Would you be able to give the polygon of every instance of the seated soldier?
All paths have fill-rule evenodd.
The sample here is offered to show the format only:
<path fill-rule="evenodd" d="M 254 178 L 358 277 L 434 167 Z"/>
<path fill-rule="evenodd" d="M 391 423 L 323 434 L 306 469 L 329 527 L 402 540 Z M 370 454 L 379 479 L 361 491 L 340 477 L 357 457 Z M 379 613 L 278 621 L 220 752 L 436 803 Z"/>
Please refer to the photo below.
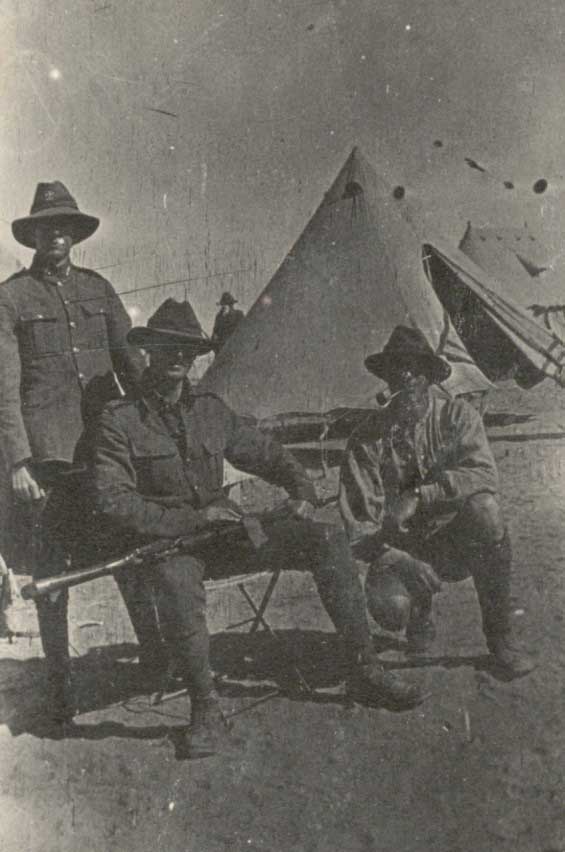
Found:
<path fill-rule="evenodd" d="M 127 549 L 128 541 L 103 526 L 93 513 L 88 485 L 89 464 L 92 441 L 92 430 L 106 403 L 124 395 L 112 371 L 92 378 L 85 388 L 81 402 L 81 411 L 84 428 L 75 448 L 73 464 L 53 460 L 31 467 L 47 493 L 38 522 L 34 542 L 36 549 L 33 567 L 33 580 L 43 580 L 68 570 L 104 561 Z M 58 727 L 71 721 L 77 710 L 69 649 L 68 612 L 69 590 L 60 590 L 36 599 L 40 631 L 47 669 L 47 700 L 43 708 L 41 724 L 48 727 Z M 138 685 L 156 685 L 167 678 L 166 650 L 159 644 L 160 634 L 151 591 L 137 573 L 117 572 L 114 576 L 126 606 L 139 647 Z"/>
<path fill-rule="evenodd" d="M 506 679 L 526 675 L 534 664 L 512 641 L 510 616 L 511 548 L 498 500 L 498 474 L 479 413 L 464 401 L 451 398 L 437 386 L 450 376 L 449 364 L 435 354 L 420 331 L 398 325 L 381 353 L 369 356 L 365 362 L 367 369 L 388 383 L 392 396 L 388 406 L 368 417 L 350 437 L 341 471 L 340 507 L 350 539 L 371 563 L 365 589 L 369 611 L 381 626 L 392 631 L 406 629 L 407 640 L 414 651 L 426 651 L 435 637 L 432 609 L 433 593 L 439 590 L 440 579 L 458 580 L 473 576 L 481 610 L 483 629 L 496 670 Z"/>
<path fill-rule="evenodd" d="M 312 570 L 322 600 L 349 654 L 349 694 L 366 703 L 390 703 L 402 707 L 413 706 L 423 700 L 420 691 L 381 667 L 372 646 L 362 589 L 344 531 L 312 520 L 315 491 L 304 470 L 283 447 L 243 421 L 216 396 L 192 392 L 186 376 L 196 356 L 210 351 L 210 342 L 204 336 L 189 304 L 167 300 L 156 312 L 145 327 L 131 329 L 128 342 L 147 350 L 150 365 L 143 379 L 140 396 L 110 403 L 102 414 L 93 439 L 91 476 L 96 510 L 101 520 L 111 525 L 115 531 L 141 541 L 176 538 L 215 524 L 241 524 L 241 512 L 225 498 L 222 491 L 224 458 L 238 468 L 285 488 L 290 496 L 288 517 L 265 529 L 266 541 L 259 549 L 257 559 L 273 568 L 280 564 Z M 156 605 L 163 636 L 189 691 L 191 702 L 191 724 L 185 743 L 189 757 L 213 753 L 218 747 L 223 723 L 209 667 L 209 641 L 205 612 L 204 575 L 213 557 L 207 552 L 171 556 L 143 570 L 156 595 Z"/>

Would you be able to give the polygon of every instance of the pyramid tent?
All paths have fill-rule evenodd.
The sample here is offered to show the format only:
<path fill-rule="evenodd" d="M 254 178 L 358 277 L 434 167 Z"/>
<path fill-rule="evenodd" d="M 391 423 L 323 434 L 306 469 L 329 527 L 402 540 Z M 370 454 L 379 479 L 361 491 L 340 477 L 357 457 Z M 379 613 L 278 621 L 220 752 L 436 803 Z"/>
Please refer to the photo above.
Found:
<path fill-rule="evenodd" d="M 541 251 L 535 256 L 529 250 L 530 239 L 527 231 L 499 232 L 494 229 L 480 229 L 469 226 L 458 248 L 447 245 L 436 235 L 430 238 L 430 244 L 426 246 L 426 266 L 429 280 L 469 352 L 491 381 L 513 377 L 521 386 L 530 387 L 546 377 L 552 377 L 560 384 L 565 384 L 565 328 L 562 308 L 555 308 L 563 299 L 562 289 L 557 276 L 551 269 L 539 266 Z M 525 240 L 527 251 L 521 245 L 518 253 L 514 244 Z M 533 310 L 535 305 L 547 307 Z"/>
<path fill-rule="evenodd" d="M 375 378 L 364 369 L 365 356 L 381 349 L 396 324 L 409 324 L 422 330 L 435 351 L 452 361 L 453 372 L 445 387 L 452 393 L 465 393 L 489 389 L 490 385 L 471 359 L 426 277 L 422 260 L 423 237 L 414 210 L 401 188 L 387 185 L 355 148 L 295 245 L 205 375 L 199 387 L 217 393 L 237 411 L 260 418 L 287 412 L 320 413 L 339 407 L 365 407 L 375 397 Z"/>
<path fill-rule="evenodd" d="M 470 222 L 460 244 L 460 249 L 480 267 L 492 275 L 499 282 L 500 294 L 509 297 L 531 317 L 536 317 L 540 323 L 563 341 L 565 340 L 565 293 L 561 276 L 552 269 L 551 264 L 553 259 L 539 238 L 525 229 L 499 229 L 473 227 Z M 543 310 L 532 310 L 533 304 Z"/>
<path fill-rule="evenodd" d="M 548 247 L 538 234 L 533 233 L 527 225 L 520 228 L 497 227 L 476 227 L 469 222 L 465 233 L 460 243 L 460 248 L 480 266 L 485 268 L 494 275 L 518 269 L 516 262 L 523 268 L 518 274 L 526 273 L 524 280 L 537 277 L 551 269 L 554 257 Z"/>
<path fill-rule="evenodd" d="M 542 260 L 539 253 L 532 250 L 539 246 L 539 240 L 527 232 L 515 233 L 514 240 L 506 240 L 504 236 L 505 232 L 490 228 L 478 228 L 469 224 L 459 246 L 462 252 L 491 277 L 500 295 L 510 298 L 519 306 L 528 311 L 531 304 L 551 304 L 557 301 L 563 302 L 565 295 L 562 284 L 551 268 L 551 262 Z"/>

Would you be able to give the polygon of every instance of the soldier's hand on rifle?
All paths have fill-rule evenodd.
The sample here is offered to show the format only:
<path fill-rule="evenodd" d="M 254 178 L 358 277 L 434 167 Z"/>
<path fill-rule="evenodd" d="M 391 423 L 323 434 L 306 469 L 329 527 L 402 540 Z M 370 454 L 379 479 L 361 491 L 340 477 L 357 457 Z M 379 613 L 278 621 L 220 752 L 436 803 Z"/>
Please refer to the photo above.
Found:
<path fill-rule="evenodd" d="M 22 465 L 13 469 L 12 476 L 12 489 L 17 500 L 28 503 L 40 500 L 45 497 L 45 493 L 31 474 L 26 465 Z"/>
<path fill-rule="evenodd" d="M 228 506 L 215 504 L 211 504 L 202 510 L 203 518 L 210 523 L 226 522 L 231 523 L 241 523 L 242 515 L 237 512 L 232 508 Z"/>
<path fill-rule="evenodd" d="M 310 502 L 305 500 L 289 499 L 286 504 L 287 509 L 292 517 L 303 520 L 311 520 L 314 514 L 315 508 Z"/>
<path fill-rule="evenodd" d="M 289 498 L 282 503 L 277 505 L 274 509 L 267 513 L 272 520 L 287 520 L 292 518 L 302 520 L 308 520 L 312 518 L 316 508 L 309 501 Z"/>

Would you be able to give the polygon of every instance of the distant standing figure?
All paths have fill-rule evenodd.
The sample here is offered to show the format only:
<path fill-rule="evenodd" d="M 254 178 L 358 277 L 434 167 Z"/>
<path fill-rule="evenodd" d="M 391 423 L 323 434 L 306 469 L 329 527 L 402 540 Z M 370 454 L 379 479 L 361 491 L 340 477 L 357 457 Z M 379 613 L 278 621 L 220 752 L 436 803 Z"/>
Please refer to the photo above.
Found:
<path fill-rule="evenodd" d="M 217 304 L 221 307 L 216 317 L 212 337 L 212 341 L 215 353 L 218 353 L 235 330 L 237 326 L 244 317 L 243 311 L 233 308 L 237 301 L 230 292 L 224 292 Z"/>

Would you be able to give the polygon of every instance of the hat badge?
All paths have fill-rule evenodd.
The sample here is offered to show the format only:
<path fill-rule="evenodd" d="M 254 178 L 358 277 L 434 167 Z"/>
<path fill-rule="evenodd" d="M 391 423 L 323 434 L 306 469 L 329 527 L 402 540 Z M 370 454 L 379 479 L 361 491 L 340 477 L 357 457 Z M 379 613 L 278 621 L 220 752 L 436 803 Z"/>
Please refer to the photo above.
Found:
<path fill-rule="evenodd" d="M 55 196 L 54 190 L 48 189 L 44 191 L 44 200 L 50 202 L 54 200 Z"/>

